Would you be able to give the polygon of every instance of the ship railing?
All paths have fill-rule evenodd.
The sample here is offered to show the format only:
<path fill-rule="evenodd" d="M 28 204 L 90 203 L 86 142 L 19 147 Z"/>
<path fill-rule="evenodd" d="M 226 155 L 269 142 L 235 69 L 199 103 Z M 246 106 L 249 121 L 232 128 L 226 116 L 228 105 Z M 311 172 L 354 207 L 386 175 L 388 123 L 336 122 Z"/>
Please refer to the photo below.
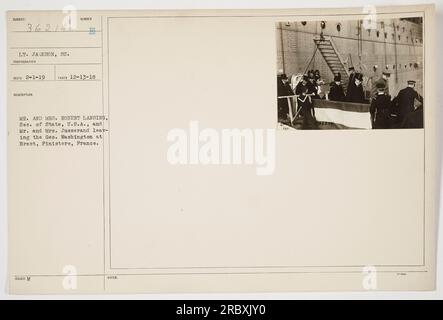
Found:
<path fill-rule="evenodd" d="M 369 111 L 370 105 L 368 102 L 363 103 L 359 103 L 346 101 L 337 101 L 325 99 L 312 99 L 312 108 L 313 116 L 315 116 L 315 109 L 319 108 L 321 109 L 330 108 L 350 112 L 365 113 L 369 115 Z M 288 112 L 291 124 L 299 115 L 303 108 L 299 106 L 297 98 L 301 95 L 288 95 L 284 96 L 279 96 L 278 99 L 286 99 L 288 103 Z M 308 96 L 312 96 L 315 94 L 308 94 Z M 370 126 L 370 122 L 365 125 Z"/>
<path fill-rule="evenodd" d="M 287 99 L 289 112 L 289 116 L 291 123 L 297 118 L 302 110 L 302 108 L 299 108 L 298 101 L 298 99 L 297 98 L 301 95 L 287 95 L 285 96 L 278 96 L 278 99 Z M 314 96 L 314 94 L 305 94 L 305 96 Z M 293 104 L 295 108 L 295 115 L 292 108 Z"/>

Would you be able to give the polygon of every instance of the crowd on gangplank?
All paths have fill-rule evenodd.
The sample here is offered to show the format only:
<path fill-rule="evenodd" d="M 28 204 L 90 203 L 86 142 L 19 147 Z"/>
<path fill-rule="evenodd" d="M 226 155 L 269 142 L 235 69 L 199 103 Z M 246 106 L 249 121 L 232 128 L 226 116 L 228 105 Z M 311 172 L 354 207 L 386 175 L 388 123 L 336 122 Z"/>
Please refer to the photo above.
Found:
<path fill-rule="evenodd" d="M 296 95 L 297 102 L 301 117 L 303 118 L 303 128 L 316 128 L 315 113 L 313 106 L 312 99 L 326 99 L 332 101 L 336 101 L 356 103 L 370 103 L 370 110 L 372 127 L 376 129 L 403 128 L 423 128 L 423 97 L 415 90 L 416 80 L 408 80 L 405 88 L 399 91 L 398 95 L 392 99 L 389 93 L 389 84 L 388 80 L 390 76 L 390 72 L 383 72 L 382 77 L 372 84 L 370 98 L 366 99 L 363 87 L 363 74 L 356 72 L 354 67 L 349 67 L 349 77 L 346 92 L 346 94 L 342 84 L 342 78 L 340 73 L 334 76 L 334 80 L 330 85 L 330 91 L 321 98 L 319 89 L 324 83 L 318 70 L 309 70 L 293 89 L 289 83 L 289 80 L 285 74 L 281 74 L 277 79 L 278 97 Z M 287 117 L 288 103 L 287 99 L 278 99 L 278 114 L 279 120 L 285 121 Z"/>

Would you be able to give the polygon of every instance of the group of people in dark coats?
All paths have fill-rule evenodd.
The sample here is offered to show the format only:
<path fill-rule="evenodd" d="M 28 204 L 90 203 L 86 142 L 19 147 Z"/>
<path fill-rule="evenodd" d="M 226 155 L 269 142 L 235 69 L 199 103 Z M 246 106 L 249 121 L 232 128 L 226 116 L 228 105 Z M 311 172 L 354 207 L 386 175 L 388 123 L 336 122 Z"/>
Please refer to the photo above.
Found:
<path fill-rule="evenodd" d="M 416 80 L 407 80 L 407 87 L 399 91 L 398 95 L 391 101 L 391 96 L 386 91 L 386 87 L 383 82 L 376 82 L 376 94 L 372 99 L 370 109 L 372 124 L 372 128 L 377 129 L 404 128 L 423 128 L 423 98 L 415 89 Z"/>
<path fill-rule="evenodd" d="M 291 106 L 292 99 L 287 99 L 287 97 L 297 95 L 297 102 L 299 113 L 303 119 L 303 129 L 309 129 L 316 128 L 315 114 L 312 105 L 312 99 L 320 98 L 318 93 L 319 87 L 322 83 L 319 71 L 317 70 L 310 70 L 303 77 L 293 90 L 290 85 L 286 74 L 281 74 L 277 76 L 278 112 L 278 122 L 288 122 L 288 111 Z"/>
<path fill-rule="evenodd" d="M 366 100 L 363 85 L 363 75 L 355 71 L 354 67 L 349 67 L 350 71 L 348 85 L 345 93 L 342 83 L 341 74 L 334 75 L 334 80 L 330 85 L 330 90 L 327 96 L 327 100 L 357 103 L 370 103 L 370 110 L 372 125 L 373 129 L 404 128 L 423 128 L 423 99 L 415 89 L 416 82 L 412 80 L 407 81 L 407 87 L 401 90 L 392 101 L 389 92 L 388 80 L 391 75 L 387 72 L 383 72 L 382 77 L 373 84 L 370 100 Z M 292 100 L 284 97 L 293 97 L 295 92 L 299 113 L 303 118 L 303 123 L 302 128 L 307 129 L 313 129 L 317 128 L 317 123 L 315 119 L 315 112 L 313 106 L 312 99 L 320 99 L 319 93 L 319 87 L 321 84 L 320 72 L 316 71 L 310 70 L 296 86 L 293 91 L 287 76 L 283 74 L 277 77 L 278 101 L 278 115 L 279 121 L 283 122 L 288 120 L 288 111 L 291 106 Z"/>
<path fill-rule="evenodd" d="M 395 98 L 391 101 L 391 97 L 389 94 L 389 82 L 390 72 L 383 72 L 381 78 L 376 81 L 373 85 L 370 102 L 371 103 L 370 110 L 373 129 L 402 128 L 423 128 L 423 98 L 419 95 L 415 89 L 416 81 L 410 79 L 407 83 L 407 87 L 401 90 Z M 330 83 L 330 90 L 328 95 L 328 99 L 334 101 L 341 101 L 357 103 L 369 103 L 365 96 L 362 84 L 363 80 L 363 74 L 355 72 L 355 68 L 350 67 L 349 79 L 346 94 L 341 83 L 341 75 L 337 74 L 334 78 L 334 82 Z"/>
<path fill-rule="evenodd" d="M 339 73 L 335 75 L 334 80 L 330 85 L 330 90 L 328 95 L 328 99 L 334 101 L 342 101 L 358 103 L 366 103 L 368 102 L 365 97 L 363 86 L 363 75 L 360 73 L 356 73 L 354 67 L 349 67 L 349 73 L 350 71 L 347 89 L 345 94 L 342 84 L 341 74 Z"/>

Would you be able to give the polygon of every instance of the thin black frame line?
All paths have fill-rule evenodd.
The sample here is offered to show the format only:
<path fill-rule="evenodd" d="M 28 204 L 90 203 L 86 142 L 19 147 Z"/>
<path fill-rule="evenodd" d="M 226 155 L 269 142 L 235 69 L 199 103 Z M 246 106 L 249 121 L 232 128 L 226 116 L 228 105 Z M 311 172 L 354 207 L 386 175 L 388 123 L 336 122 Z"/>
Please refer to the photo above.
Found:
<path fill-rule="evenodd" d="M 44 30 L 38 31 L 18 30 L 13 30 L 9 32 L 16 33 L 27 33 L 31 34 L 48 33 L 71 33 L 75 32 L 82 33 L 89 33 L 93 34 L 96 33 L 100 33 L 103 31 L 99 30 L 92 30 L 94 31 L 88 30 L 76 30 L 58 31 L 49 31 Z"/>
<path fill-rule="evenodd" d="M 423 236 L 423 265 L 427 264 L 426 263 L 426 129 L 425 131 L 426 123 L 426 108 L 423 109 L 423 146 L 424 150 L 423 155 L 423 170 L 424 168 L 423 177 Z M 425 38 L 426 20 L 426 11 L 423 11 L 423 25 L 422 29 L 423 45 L 422 52 L 423 50 L 423 94 L 424 100 L 426 97 L 426 73 L 425 75 L 426 69 L 426 47 L 425 42 L 426 42 Z"/>
<path fill-rule="evenodd" d="M 266 17 L 275 18 L 283 17 L 280 15 L 277 16 L 273 15 L 268 16 L 261 15 L 257 16 L 132 16 L 128 17 L 120 16 L 117 17 L 113 16 L 107 16 L 107 37 L 108 41 L 107 46 L 107 52 L 108 84 L 107 82 L 108 90 L 108 153 L 109 158 L 108 161 L 108 180 L 109 184 L 108 188 L 109 202 L 108 214 L 109 230 L 108 229 L 109 237 L 109 269 L 126 269 L 124 268 L 112 268 L 112 254 L 111 227 L 112 227 L 111 220 L 111 206 L 110 202 L 111 197 L 110 195 L 111 191 L 110 184 L 111 180 L 110 175 L 110 133 L 111 129 L 110 124 L 110 117 L 109 78 L 109 53 L 110 49 L 109 42 L 109 23 L 110 19 L 148 18 L 206 18 L 211 17 L 218 18 L 243 18 L 245 17 L 260 18 Z M 425 19 L 425 11 L 420 11 L 416 12 L 405 12 L 383 13 L 377 13 L 378 15 L 382 14 L 396 16 L 404 13 L 409 15 L 413 15 L 417 14 L 423 18 L 423 25 L 422 36 L 424 35 L 426 22 Z M 350 16 L 359 16 L 362 14 L 356 14 L 351 14 L 316 15 L 284 15 L 287 17 L 300 17 L 319 16 L 326 17 L 341 16 L 345 15 Z M 411 266 L 421 267 L 426 266 L 425 259 L 426 252 L 425 251 L 425 239 L 426 235 L 425 222 L 423 225 L 423 265 L 413 265 Z M 424 64 L 423 73 L 424 95 L 425 97 L 425 62 Z M 425 188 L 426 162 L 424 162 L 424 196 L 425 194 Z M 425 59 L 425 48 L 426 46 L 423 38 L 423 51 L 424 57 L 423 62 Z M 337 266 L 311 266 L 312 268 L 316 267 L 320 268 L 335 267 Z M 154 269 L 152 268 L 132 268 L 125 268 L 128 269 L 141 270 L 146 269 Z M 215 268 L 227 268 L 231 269 L 240 267 L 212 267 Z M 426 211 L 424 206 L 423 218 L 425 221 Z M 426 141 L 424 136 L 424 158 L 425 156 L 425 147 Z M 285 268 L 297 268 L 297 266 L 288 266 Z M 243 267 L 252 269 L 261 267 Z M 400 17 L 393 17 L 393 19 L 400 19 Z M 177 268 L 180 269 L 186 269 L 191 267 L 184 267 L 186 268 Z M 404 265 L 405 268 L 412 265 Z M 191 268 L 202 268 L 200 267 L 193 267 Z"/>
<path fill-rule="evenodd" d="M 362 274 L 362 271 L 296 271 L 292 272 L 286 271 L 268 271 L 264 272 L 237 272 L 233 273 L 217 272 L 205 272 L 195 273 L 191 272 L 181 273 L 126 273 L 84 274 L 75 275 L 77 277 L 93 277 L 126 276 L 153 276 L 158 275 L 162 276 L 169 275 L 218 275 L 241 274 L 246 274 L 244 275 L 253 274 Z M 73 277 L 74 275 L 60 274 L 19 274 L 10 276 L 13 278 L 30 277 L 65 277 L 69 276 Z M 428 273 L 428 270 L 396 270 L 394 271 L 377 271 L 377 273 Z"/>
<path fill-rule="evenodd" d="M 105 277 L 106 271 L 106 236 L 105 223 L 106 219 L 105 212 L 105 181 L 104 179 L 105 173 L 104 160 L 102 169 L 103 179 L 102 183 L 103 207 L 103 272 L 104 276 L 103 281 L 103 288 L 106 292 L 106 275 Z M 101 96 L 102 100 L 102 116 L 105 115 L 104 111 L 105 107 L 104 96 L 104 69 L 103 64 L 104 60 L 103 45 L 103 33 L 100 33 L 101 39 L 101 54 L 102 60 L 101 67 L 101 71 L 102 87 L 101 85 L 102 92 Z M 103 160 L 105 157 L 104 134 L 105 132 L 103 131 L 102 154 Z M 101 30 L 103 30 L 103 14 L 100 18 Z M 102 129 L 104 129 L 105 121 L 102 121 L 103 125 Z"/>
<path fill-rule="evenodd" d="M 262 269 L 270 269 L 277 268 L 281 269 L 302 268 L 362 268 L 367 266 L 371 266 L 385 268 L 410 267 L 425 267 L 425 264 L 412 264 L 404 265 L 400 264 L 396 265 L 383 264 L 379 265 L 374 265 L 368 264 L 366 265 L 331 265 L 321 266 L 311 265 L 289 266 L 220 266 L 203 266 L 181 267 L 144 267 L 140 268 L 134 267 L 114 267 L 109 269 L 112 270 L 166 270 L 189 269 L 249 269 L 253 268 Z"/>
<path fill-rule="evenodd" d="M 111 187 L 110 189 L 111 181 L 111 163 L 110 165 L 111 146 L 110 142 L 111 138 L 111 127 L 110 104 L 110 91 L 109 86 L 110 80 L 109 82 L 110 77 L 109 58 L 110 45 L 109 26 L 109 21 L 110 17 L 108 15 L 107 20 L 106 32 L 107 34 L 107 68 L 107 104 L 108 126 L 108 194 L 108 235 L 109 249 L 108 247 L 109 253 L 109 269 L 112 269 L 112 234 L 111 211 Z M 105 164 L 105 157 L 103 157 L 103 167 Z M 104 175 L 103 177 L 104 181 L 105 179 Z"/>
<path fill-rule="evenodd" d="M 12 82 L 25 82 L 29 83 L 40 82 L 99 82 L 103 81 L 99 79 L 89 80 L 55 80 L 49 79 L 47 80 L 9 80 Z"/>
<path fill-rule="evenodd" d="M 81 65 L 99 65 L 102 63 L 10 63 L 11 66 L 25 66 L 30 67 L 28 66 L 43 65 Z"/>
<path fill-rule="evenodd" d="M 123 19 L 134 18 L 138 19 L 145 18 L 274 18 L 303 17 L 321 17 L 352 16 L 366 16 L 369 14 L 361 12 L 362 13 L 345 13 L 317 14 L 285 14 L 277 15 L 273 14 L 267 15 L 266 14 L 260 15 L 261 14 L 253 15 L 158 15 L 154 16 L 150 15 L 140 16 L 108 16 L 107 18 Z M 416 17 L 412 15 L 424 13 L 426 11 L 413 11 L 403 12 L 377 12 L 376 15 L 401 15 L 399 14 L 411 15 L 411 17 Z M 363 7 L 355 7 L 352 9 L 363 9 Z M 309 21 L 319 21 L 317 20 L 306 20 Z M 321 20 L 327 20 L 326 18 Z"/>
<path fill-rule="evenodd" d="M 21 47 L 12 47 L 8 48 L 11 50 L 26 49 L 99 49 L 103 47 L 89 46 L 65 46 L 67 47 L 57 46 L 52 47 L 50 46 L 46 47 L 42 46 L 42 47 L 37 46 L 33 47 L 32 46 L 28 47 L 25 46 Z"/>

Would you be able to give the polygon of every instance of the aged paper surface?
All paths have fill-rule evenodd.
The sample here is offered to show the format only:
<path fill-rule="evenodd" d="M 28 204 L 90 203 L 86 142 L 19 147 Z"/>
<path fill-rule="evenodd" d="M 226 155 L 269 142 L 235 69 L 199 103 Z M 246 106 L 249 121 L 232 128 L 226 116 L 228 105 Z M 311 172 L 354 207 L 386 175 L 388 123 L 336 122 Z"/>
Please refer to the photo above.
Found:
<path fill-rule="evenodd" d="M 8 13 L 8 173 L 9 227 L 9 287 L 11 293 L 188 292 L 245 292 L 319 290 L 433 290 L 435 283 L 436 172 L 434 151 L 436 102 L 435 94 L 434 6 L 377 7 L 368 22 L 378 21 L 373 28 L 363 28 L 369 14 L 360 8 L 323 10 L 111 11 L 12 11 Z M 319 68 L 328 83 L 335 79 L 334 62 L 327 59 L 334 54 L 344 79 L 354 65 L 362 74 L 365 91 L 372 76 L 390 73 L 389 92 L 394 98 L 411 79 L 422 100 L 414 111 L 424 110 L 424 123 L 417 127 L 397 121 L 398 126 L 379 130 L 383 113 L 380 105 L 372 104 L 375 96 L 366 96 L 369 101 L 330 102 L 326 95 L 308 105 L 315 113 L 317 130 L 303 130 L 311 113 L 303 112 L 304 100 L 288 110 L 280 108 L 277 79 Z M 347 56 L 340 39 L 354 40 L 357 50 Z M 286 108 L 303 95 L 289 91 Z M 384 63 L 368 62 L 371 54 Z M 388 88 L 374 85 L 382 96 Z M 299 38 L 304 37 L 308 46 L 318 46 L 313 52 Z"/>

